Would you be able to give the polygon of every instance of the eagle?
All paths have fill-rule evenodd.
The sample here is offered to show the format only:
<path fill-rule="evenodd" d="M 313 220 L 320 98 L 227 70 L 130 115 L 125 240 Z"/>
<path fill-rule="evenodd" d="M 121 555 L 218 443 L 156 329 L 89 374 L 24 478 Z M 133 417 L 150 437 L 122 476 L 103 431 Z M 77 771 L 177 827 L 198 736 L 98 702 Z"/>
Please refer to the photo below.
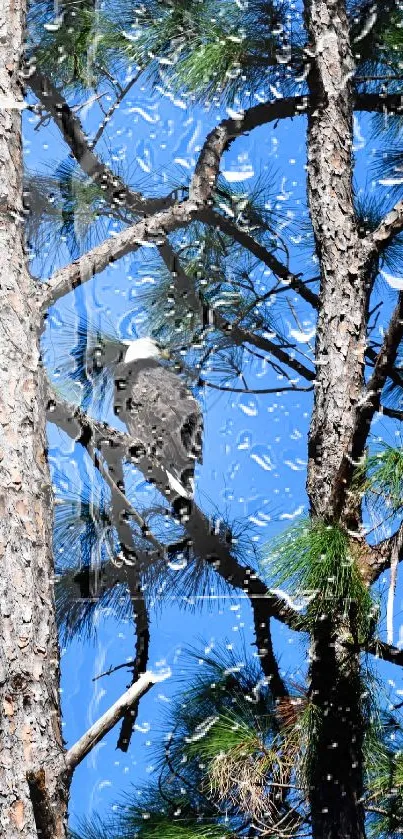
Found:
<path fill-rule="evenodd" d="M 123 340 L 118 344 L 100 343 L 95 350 L 95 367 L 99 370 L 106 365 L 113 371 L 114 381 L 113 409 L 115 414 L 126 426 L 129 434 L 154 461 L 165 471 L 173 508 L 181 520 L 188 514 L 194 491 L 194 476 L 196 462 L 202 463 L 203 416 L 199 403 L 178 373 L 165 363 L 170 356 L 152 337 L 144 337 L 133 340 Z"/>

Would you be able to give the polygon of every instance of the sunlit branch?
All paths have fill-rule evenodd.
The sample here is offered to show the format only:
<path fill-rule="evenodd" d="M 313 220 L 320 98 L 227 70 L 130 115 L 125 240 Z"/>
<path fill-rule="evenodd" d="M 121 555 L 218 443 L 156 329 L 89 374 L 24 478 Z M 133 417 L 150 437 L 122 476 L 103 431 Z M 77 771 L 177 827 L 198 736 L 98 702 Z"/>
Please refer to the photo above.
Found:
<path fill-rule="evenodd" d="M 66 767 L 68 772 L 72 773 L 75 769 L 89 753 L 130 709 L 153 685 L 166 679 L 171 674 L 167 673 L 157 674 L 159 673 L 146 672 L 106 711 L 66 753 L 65 758 Z"/>
<path fill-rule="evenodd" d="M 366 248 L 369 258 L 372 259 L 381 254 L 390 243 L 403 229 L 403 201 L 399 200 L 395 205 L 390 212 L 387 213 L 375 230 L 368 235 L 365 241 Z"/>
<path fill-rule="evenodd" d="M 175 206 L 138 222 L 115 236 L 108 239 L 62 269 L 56 272 L 48 282 L 43 285 L 42 299 L 39 300 L 42 312 L 73 289 L 83 284 L 102 271 L 111 264 L 129 253 L 133 253 L 145 243 L 157 245 L 163 241 L 167 234 L 187 225 L 193 218 L 198 208 L 191 201 L 185 201 L 181 205 Z"/>
<path fill-rule="evenodd" d="M 241 112 L 238 117 L 224 120 L 209 133 L 201 150 L 190 189 L 190 198 L 201 201 L 207 207 L 218 177 L 221 159 L 224 153 L 235 139 L 261 125 L 306 113 L 309 102 L 308 97 L 304 96 L 293 97 L 278 99 L 272 102 L 263 103 Z"/>

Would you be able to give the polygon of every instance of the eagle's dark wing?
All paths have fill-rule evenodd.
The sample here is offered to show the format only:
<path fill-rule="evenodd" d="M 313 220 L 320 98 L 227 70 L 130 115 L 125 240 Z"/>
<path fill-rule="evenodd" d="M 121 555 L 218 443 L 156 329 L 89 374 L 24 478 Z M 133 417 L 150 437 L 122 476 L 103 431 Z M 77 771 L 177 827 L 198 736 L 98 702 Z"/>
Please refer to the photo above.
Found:
<path fill-rule="evenodd" d="M 155 361 L 137 361 L 131 365 L 121 364 L 116 371 L 114 407 L 115 412 L 126 425 L 131 436 L 145 447 L 143 448 L 154 457 L 170 476 L 181 484 L 187 494 L 192 495 L 195 460 L 201 461 L 202 449 L 203 417 L 198 402 L 178 376 Z"/>

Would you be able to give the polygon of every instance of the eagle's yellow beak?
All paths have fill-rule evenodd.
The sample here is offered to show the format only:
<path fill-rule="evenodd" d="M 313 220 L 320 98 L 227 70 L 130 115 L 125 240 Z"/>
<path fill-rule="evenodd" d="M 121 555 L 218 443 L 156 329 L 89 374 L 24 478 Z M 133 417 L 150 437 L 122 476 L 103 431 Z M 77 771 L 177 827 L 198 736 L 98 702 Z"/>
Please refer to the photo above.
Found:
<path fill-rule="evenodd" d="M 170 360 L 171 356 L 169 350 L 165 348 L 161 348 L 160 353 L 162 359 L 166 360 Z"/>

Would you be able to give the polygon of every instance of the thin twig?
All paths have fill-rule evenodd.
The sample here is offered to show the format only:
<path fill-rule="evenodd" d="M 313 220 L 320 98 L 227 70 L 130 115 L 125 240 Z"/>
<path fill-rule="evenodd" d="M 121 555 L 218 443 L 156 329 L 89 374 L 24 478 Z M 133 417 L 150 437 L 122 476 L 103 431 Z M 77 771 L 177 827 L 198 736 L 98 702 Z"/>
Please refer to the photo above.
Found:
<path fill-rule="evenodd" d="M 94 137 L 89 144 L 92 150 L 94 149 L 101 137 L 106 127 L 110 121 L 115 111 L 119 106 L 126 95 L 137 81 L 143 71 L 140 69 L 136 75 L 132 77 L 125 87 L 121 89 L 115 101 L 107 112 Z"/>
<path fill-rule="evenodd" d="M 309 392 L 313 390 L 313 386 L 303 387 L 285 387 L 261 389 L 245 388 L 236 388 L 225 385 L 220 385 L 207 381 L 203 379 L 199 379 L 199 383 L 203 386 L 209 387 L 216 390 L 233 393 L 254 394 L 276 394 L 284 392 Z"/>

